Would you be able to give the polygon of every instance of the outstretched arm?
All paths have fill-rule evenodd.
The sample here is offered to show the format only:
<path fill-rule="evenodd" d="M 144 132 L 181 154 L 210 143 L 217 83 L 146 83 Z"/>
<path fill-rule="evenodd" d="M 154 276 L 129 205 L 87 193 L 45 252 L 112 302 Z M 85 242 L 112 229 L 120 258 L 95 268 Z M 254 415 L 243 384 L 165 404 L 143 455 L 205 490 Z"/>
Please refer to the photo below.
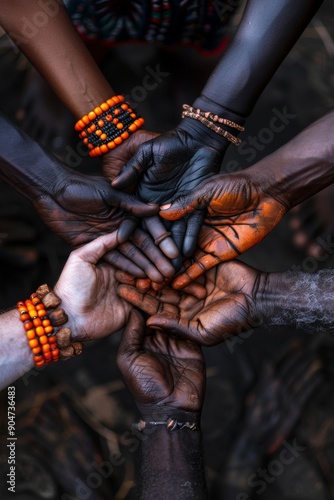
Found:
<path fill-rule="evenodd" d="M 141 427 L 137 430 L 142 432 L 140 462 L 138 478 L 139 498 L 146 500 L 181 498 L 187 500 L 195 498 L 202 500 L 207 499 L 201 444 L 201 434 L 199 430 L 200 415 L 203 403 L 205 380 L 204 362 L 200 349 L 190 342 L 177 340 L 161 332 L 147 331 L 144 319 L 137 310 L 133 310 L 122 338 L 117 361 L 127 386 L 133 396 L 141 417 Z"/>
<path fill-rule="evenodd" d="M 220 265 L 206 272 L 202 279 L 189 285 L 182 292 L 166 287 L 157 293 L 152 290 L 144 291 L 136 287 L 136 280 L 121 272 L 117 273 L 117 280 L 124 283 L 118 287 L 118 295 L 151 316 L 146 322 L 149 327 L 161 329 L 180 338 L 190 340 L 201 345 L 210 346 L 226 341 L 234 343 L 233 337 L 261 325 L 267 327 L 281 325 L 297 327 L 312 331 L 322 330 L 331 332 L 334 327 L 334 270 L 324 270 L 317 273 L 288 272 L 278 273 L 264 273 L 237 261 L 231 261 Z"/>
<path fill-rule="evenodd" d="M 136 227 L 136 220 L 133 215 L 142 216 L 155 214 L 158 208 L 143 203 L 134 196 L 114 190 L 106 178 L 87 176 L 69 169 L 33 141 L 24 133 L 10 122 L 0 115 L 0 178 L 6 181 L 30 200 L 34 205 L 44 222 L 57 234 L 74 247 L 81 245 L 104 233 L 112 232 L 121 227 L 118 235 L 120 247 L 114 250 L 105 257 L 109 262 L 117 267 L 129 270 L 129 265 L 135 275 L 144 277 L 148 276 L 155 281 L 163 281 L 165 277 L 174 275 L 173 267 L 148 234 Z M 130 237 L 131 241 L 126 240 Z"/>
<path fill-rule="evenodd" d="M 242 116 L 247 116 L 252 110 L 259 96 L 281 63 L 293 46 L 322 3 L 322 0 L 282 0 L 278 2 L 274 0 L 248 0 L 247 5 L 238 29 L 230 45 L 205 86 L 200 97 L 195 101 L 194 106 L 219 114 L 223 111 L 231 111 Z"/>
<path fill-rule="evenodd" d="M 110 265 L 99 262 L 103 255 L 117 245 L 117 232 L 100 237 L 79 249 L 72 252 L 53 290 L 61 300 L 61 307 L 68 316 L 68 320 L 64 326 L 71 329 L 73 341 L 82 341 L 95 340 L 116 332 L 122 328 L 126 322 L 130 311 L 130 306 L 124 301 L 119 299 L 116 293 L 115 271 Z M 23 322 L 19 321 L 20 315 L 16 308 L 0 315 L 0 369 L 1 375 L 0 390 L 12 383 L 31 369 L 34 365 L 32 350 L 33 346 L 29 346 Z M 17 297 L 21 300 L 26 297 Z M 86 280 L 81 280 L 84 275 Z"/>
<path fill-rule="evenodd" d="M 239 28 L 229 47 L 193 106 L 205 112 L 210 112 L 242 125 L 271 77 L 321 4 L 319 0 L 276 1 L 272 0 L 249 0 Z M 137 153 L 123 168 L 120 175 L 113 182 L 113 186 L 122 189 L 136 182 L 139 173 L 144 173 L 139 183 L 139 193 L 143 200 L 161 204 L 170 202 L 175 197 L 194 191 L 200 183 L 218 173 L 226 150 L 230 143 L 228 139 L 210 128 L 199 120 L 191 118 L 188 114 L 175 129 L 140 146 Z M 192 256 L 203 219 L 203 213 L 198 209 L 196 213 L 189 214 L 182 224 L 173 222 L 170 230 L 184 256 Z M 210 123 L 235 136 L 239 133 L 237 129 L 224 124 L 220 124 L 209 119 Z"/>
<path fill-rule="evenodd" d="M 174 288 L 182 288 L 205 271 L 221 262 L 236 257 L 262 240 L 278 223 L 288 210 L 334 182 L 334 141 L 332 135 L 334 124 L 334 111 L 314 123 L 281 148 L 244 171 L 228 175 L 218 175 L 200 185 L 193 193 L 177 199 L 170 205 L 163 206 L 160 215 L 167 220 L 178 220 L 188 214 L 195 213 L 200 209 L 206 209 L 207 214 L 199 236 L 195 258 L 196 262 L 173 282 Z"/>

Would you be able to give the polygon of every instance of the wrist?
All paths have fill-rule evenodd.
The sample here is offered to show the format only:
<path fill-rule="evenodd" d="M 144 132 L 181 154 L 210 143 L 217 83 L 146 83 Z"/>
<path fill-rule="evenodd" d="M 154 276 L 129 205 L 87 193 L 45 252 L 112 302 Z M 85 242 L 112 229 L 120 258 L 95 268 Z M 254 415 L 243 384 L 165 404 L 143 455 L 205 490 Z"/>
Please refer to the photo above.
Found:
<path fill-rule="evenodd" d="M 176 420 L 180 423 L 184 423 L 195 424 L 198 429 L 200 425 L 201 412 L 189 411 L 179 408 L 167 405 L 159 405 L 151 403 L 140 403 L 136 400 L 136 405 L 138 409 L 140 415 L 140 419 L 144 422 L 166 422 L 166 425 L 169 419 Z"/>
<path fill-rule="evenodd" d="M 203 147 L 210 147 L 218 151 L 221 155 L 221 160 L 230 143 L 226 138 L 220 136 L 216 133 L 201 123 L 197 121 L 190 118 L 183 118 L 176 128 L 177 130 L 181 130 L 187 134 L 191 135 L 191 138 L 203 144 Z"/>

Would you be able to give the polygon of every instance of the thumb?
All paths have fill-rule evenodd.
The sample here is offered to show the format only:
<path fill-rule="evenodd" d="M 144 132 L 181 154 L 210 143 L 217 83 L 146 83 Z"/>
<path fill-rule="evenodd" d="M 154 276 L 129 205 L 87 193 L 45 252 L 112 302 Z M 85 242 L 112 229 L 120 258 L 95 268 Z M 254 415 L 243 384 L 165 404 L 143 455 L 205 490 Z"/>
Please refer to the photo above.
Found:
<path fill-rule="evenodd" d="M 156 328 L 160 329 L 181 339 L 186 340 L 190 340 L 196 343 L 200 343 L 199 342 L 198 334 L 192 329 L 188 320 L 183 319 L 179 316 L 169 313 L 160 313 L 150 317 L 146 323 L 148 327 L 152 328 Z"/>
<path fill-rule="evenodd" d="M 129 365 L 129 358 L 136 353 L 141 349 L 143 344 L 145 332 L 145 321 L 141 313 L 137 310 L 133 309 L 130 314 L 128 322 L 124 330 L 119 348 L 117 359 L 117 364 L 119 368 L 122 372 L 126 369 L 126 365 Z"/>
<path fill-rule="evenodd" d="M 112 206 L 122 209 L 129 213 L 139 217 L 144 217 L 151 216 L 155 215 L 158 211 L 158 206 L 154 204 L 148 204 L 142 201 L 137 197 L 133 195 L 112 189 L 108 194 L 106 198 L 106 202 Z"/>
<path fill-rule="evenodd" d="M 210 195 L 207 194 L 207 190 L 201 189 L 197 189 L 196 191 L 180 197 L 176 199 L 171 203 L 161 206 L 159 214 L 162 218 L 169 220 L 177 220 L 189 213 L 201 208 L 206 208 L 210 202 Z"/>

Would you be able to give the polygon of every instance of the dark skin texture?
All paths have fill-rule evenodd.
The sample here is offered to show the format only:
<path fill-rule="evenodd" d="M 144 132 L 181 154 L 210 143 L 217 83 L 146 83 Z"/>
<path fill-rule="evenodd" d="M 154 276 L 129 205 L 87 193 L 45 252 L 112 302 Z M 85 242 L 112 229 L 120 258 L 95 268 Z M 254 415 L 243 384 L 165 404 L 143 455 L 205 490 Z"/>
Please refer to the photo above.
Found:
<path fill-rule="evenodd" d="M 122 283 L 118 288 L 118 294 L 133 305 L 150 315 L 147 325 L 153 328 L 160 328 L 182 339 L 187 339 L 204 346 L 211 346 L 219 343 L 242 331 L 249 329 L 252 315 L 256 313 L 256 298 L 259 290 L 263 288 L 266 275 L 239 262 L 230 262 L 220 265 L 208 271 L 200 280 L 181 291 L 177 291 L 167 286 L 159 291 L 150 290 L 144 293 L 136 287 L 136 280 L 120 271 L 116 275 L 116 279 Z"/>
<path fill-rule="evenodd" d="M 194 194 L 179 200 L 173 204 L 173 209 L 161 212 L 162 216 L 170 219 L 178 219 L 186 214 L 199 209 L 206 209 L 206 214 L 197 243 L 197 250 L 194 256 L 195 262 L 180 276 L 174 280 L 173 285 L 175 289 L 182 288 L 203 273 L 223 261 L 235 258 L 261 241 L 279 222 L 288 210 L 287 206 L 264 190 L 261 185 L 257 184 L 247 172 L 228 176 L 216 176 L 202 184 Z M 183 209 L 176 208 L 182 204 L 187 206 Z"/>
<path fill-rule="evenodd" d="M 173 287 L 177 289 L 184 287 L 207 270 L 223 261 L 235 258 L 261 241 L 279 222 L 287 211 L 334 182 L 334 144 L 331 136 L 334 123 L 334 113 L 331 112 L 307 128 L 292 140 L 275 152 L 244 171 L 228 175 L 218 175 L 204 182 L 193 192 L 177 199 L 171 204 L 162 206 L 160 215 L 167 220 L 178 220 L 191 213 L 206 209 L 206 216 L 200 233 L 194 258 L 195 262 L 173 281 Z"/>
<path fill-rule="evenodd" d="M 296 41 L 321 4 L 318 0 L 298 0 L 292 3 L 289 0 L 266 2 L 265 8 L 262 0 L 249 0 L 242 20 L 233 40 L 193 106 L 229 119 L 241 124 L 252 110 L 259 96 L 282 61 Z M 137 153 L 123 168 L 119 177 L 113 181 L 113 186 L 119 189 L 123 189 L 136 182 L 141 174 L 138 190 L 142 199 L 160 204 L 170 202 L 173 197 L 183 195 L 186 190 L 190 193 L 205 179 L 217 173 L 229 143 L 228 141 L 197 121 L 185 117 L 176 129 L 166 133 L 139 148 Z M 183 256 L 190 257 L 195 250 L 197 238 L 203 219 L 203 214 L 198 208 L 196 213 L 188 214 L 182 225 L 176 224 L 174 238 Z M 178 270 L 181 264 L 180 259 L 175 264 Z M 235 129 L 229 129 L 233 135 L 237 135 Z"/>
<path fill-rule="evenodd" d="M 133 310 L 128 324 L 123 335 L 118 354 L 117 363 L 126 384 L 133 396 L 140 413 L 147 415 L 147 408 L 149 413 L 153 405 L 177 409 L 200 413 L 203 402 L 205 387 L 205 367 L 201 349 L 190 341 L 180 341 L 162 332 L 148 329 L 145 325 L 145 320 L 139 311 Z"/>
<path fill-rule="evenodd" d="M 175 418 L 180 422 L 199 422 L 205 392 L 205 364 L 200 348 L 191 342 L 178 340 L 162 332 L 147 329 L 144 318 L 139 311 L 133 309 L 123 335 L 118 354 L 117 363 L 126 384 L 133 397 L 141 417 L 145 422 L 160 421 L 166 422 L 168 417 Z M 142 500 L 181 498 L 186 500 L 197 499 L 202 500 L 207 499 L 201 443 L 201 432 L 188 429 L 169 431 L 164 424 L 153 428 L 144 429 L 138 436 L 141 441 L 138 476 L 138 497 Z"/>
<path fill-rule="evenodd" d="M 57 234 L 74 247 L 84 244 L 101 235 L 120 228 L 118 235 L 120 247 L 107 255 L 106 259 L 115 266 L 131 272 L 135 275 L 143 278 L 149 276 L 154 281 L 163 282 L 164 278 L 173 276 L 174 270 L 170 263 L 150 237 L 136 226 L 136 216 L 153 215 L 157 210 L 157 206 L 149 206 L 129 194 L 119 192 L 113 189 L 106 178 L 86 176 L 67 168 L 2 116 L 0 116 L 0 141 L 7 146 L 2 149 L 0 157 L 0 177 L 19 191 L 33 203 L 45 223 Z M 131 234 L 131 241 L 127 241 Z"/>
<path fill-rule="evenodd" d="M 257 99 L 276 70 L 321 4 L 320 0 L 286 0 L 266 2 L 265 9 L 263 0 L 248 0 L 246 10 L 232 42 L 204 88 L 202 94 L 195 101 L 194 106 L 232 120 L 241 124 L 253 108 Z M 45 26 L 39 28 L 33 37 L 22 39 L 22 18 L 32 19 L 41 9 L 38 1 L 10 0 L 1 2 L 0 23 L 28 58 L 42 74 L 77 119 L 103 102 L 115 93 L 103 77 L 91 56 L 74 29 L 64 7 L 56 0 L 48 0 L 49 7 L 52 11 Z M 132 185 L 138 180 L 138 175 L 146 172 L 139 189 L 144 200 L 154 202 L 157 189 L 167 195 L 159 203 L 169 202 L 172 198 L 183 194 L 185 188 L 192 190 L 204 179 L 217 173 L 218 169 L 228 145 L 227 141 L 197 121 L 185 118 L 176 129 L 156 139 L 148 146 L 138 151 L 124 168 L 120 177 L 112 182 L 115 188 L 123 189 Z M 176 259 L 178 247 L 185 257 L 193 254 L 203 217 L 201 212 L 189 215 L 183 224 L 173 223 L 171 232 L 176 241 L 173 245 L 171 238 L 164 240 L 162 249 L 169 258 Z M 154 232 L 158 231 L 160 238 L 166 231 L 156 218 L 146 226 L 156 240 Z M 177 270 L 181 267 L 181 257 L 173 263 Z M 208 148 L 216 149 L 216 154 L 208 155 Z M 174 161 L 175 151 L 182 160 Z M 166 180 L 156 184 L 157 178 Z M 174 176 L 179 178 L 179 182 L 174 183 Z M 153 165 L 152 175 L 148 172 Z M 18 10 L 22 16 L 17 16 Z"/>

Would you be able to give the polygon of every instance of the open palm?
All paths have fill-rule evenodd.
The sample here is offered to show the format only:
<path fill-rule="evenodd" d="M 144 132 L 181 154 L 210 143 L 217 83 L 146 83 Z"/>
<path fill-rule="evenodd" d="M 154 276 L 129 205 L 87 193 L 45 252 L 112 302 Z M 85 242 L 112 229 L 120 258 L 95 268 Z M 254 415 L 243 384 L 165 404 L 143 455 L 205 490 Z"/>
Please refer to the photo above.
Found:
<path fill-rule="evenodd" d="M 129 321 L 124 333 L 118 356 L 118 364 L 126 384 L 139 405 L 156 404 L 196 412 L 201 410 L 204 394 L 205 369 L 203 357 L 200 348 L 191 342 L 185 340 L 179 341 L 160 331 L 149 330 L 146 326 L 144 318 L 138 311 L 133 310 Z"/>
<path fill-rule="evenodd" d="M 153 328 L 159 328 L 182 339 L 187 339 L 202 345 L 209 346 L 217 344 L 248 328 L 251 320 L 256 313 L 256 295 L 262 284 L 264 274 L 242 263 L 234 261 L 221 264 L 209 271 L 196 282 L 189 285 L 181 291 L 166 287 L 159 291 L 150 290 L 145 293 L 136 287 L 136 280 L 121 272 L 116 273 L 117 280 L 123 283 L 118 288 L 118 294 L 126 300 L 151 316 L 147 321 L 147 325 Z"/>
<path fill-rule="evenodd" d="M 203 183 L 191 194 L 177 199 L 169 207 L 162 210 L 159 214 L 164 218 L 170 220 L 176 220 L 199 209 L 206 209 L 206 216 L 200 232 L 197 244 L 197 250 L 194 255 L 195 262 L 182 274 L 174 280 L 173 287 L 177 289 L 182 288 L 209 269 L 224 261 L 235 258 L 261 241 L 278 223 L 287 211 L 287 207 L 283 203 L 261 187 L 259 183 L 255 182 L 247 172 L 228 175 L 218 175 Z"/>

